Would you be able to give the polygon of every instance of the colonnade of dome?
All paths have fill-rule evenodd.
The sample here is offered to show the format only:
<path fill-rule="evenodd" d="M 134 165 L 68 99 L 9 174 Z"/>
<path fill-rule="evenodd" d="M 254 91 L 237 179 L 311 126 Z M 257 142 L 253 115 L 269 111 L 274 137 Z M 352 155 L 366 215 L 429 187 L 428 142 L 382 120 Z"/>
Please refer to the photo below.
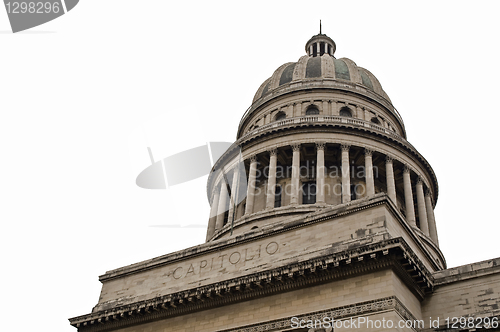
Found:
<path fill-rule="evenodd" d="M 207 240 L 227 233 L 231 223 L 236 224 L 241 220 L 261 212 L 285 211 L 291 207 L 310 205 L 312 209 L 326 206 L 344 204 L 380 193 L 386 193 L 411 226 L 419 229 L 437 245 L 438 241 L 435 220 L 432 193 L 428 180 L 423 178 L 422 171 L 416 171 L 405 161 L 372 148 L 336 142 L 298 142 L 288 145 L 274 146 L 264 152 L 247 157 L 243 162 L 245 166 L 244 177 L 238 176 L 243 168 L 235 166 L 221 174 L 212 192 L 211 213 L 207 235 Z"/>

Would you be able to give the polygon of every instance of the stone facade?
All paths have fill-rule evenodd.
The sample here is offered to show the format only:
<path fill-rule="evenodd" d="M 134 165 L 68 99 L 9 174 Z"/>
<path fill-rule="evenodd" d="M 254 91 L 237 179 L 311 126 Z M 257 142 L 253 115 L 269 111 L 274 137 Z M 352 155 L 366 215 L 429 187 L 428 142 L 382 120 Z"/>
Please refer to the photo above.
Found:
<path fill-rule="evenodd" d="M 258 89 L 252 105 L 242 117 L 236 141 L 216 163 L 209 177 L 207 188 L 211 203 L 206 243 L 108 272 L 100 277 L 102 288 L 99 301 L 90 314 L 69 319 L 70 323 L 82 332 L 105 331 L 153 332 L 160 331 L 297 331 L 320 332 L 352 330 L 371 331 L 473 330 L 485 328 L 499 331 L 500 275 L 499 259 L 448 269 L 439 245 L 434 210 L 438 195 L 437 179 L 429 163 L 407 140 L 403 121 L 374 75 L 347 58 L 335 59 L 336 44 L 327 36 L 319 33 L 306 43 L 306 54 L 296 63 L 284 64 Z"/>

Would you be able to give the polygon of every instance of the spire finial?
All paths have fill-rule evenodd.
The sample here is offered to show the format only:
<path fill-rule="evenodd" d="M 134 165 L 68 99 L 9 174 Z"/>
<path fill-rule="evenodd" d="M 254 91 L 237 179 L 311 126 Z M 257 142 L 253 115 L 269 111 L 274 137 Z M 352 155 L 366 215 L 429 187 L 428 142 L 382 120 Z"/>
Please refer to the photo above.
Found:
<path fill-rule="evenodd" d="M 319 34 L 323 33 L 322 32 L 321 19 L 320 21 L 320 30 Z"/>

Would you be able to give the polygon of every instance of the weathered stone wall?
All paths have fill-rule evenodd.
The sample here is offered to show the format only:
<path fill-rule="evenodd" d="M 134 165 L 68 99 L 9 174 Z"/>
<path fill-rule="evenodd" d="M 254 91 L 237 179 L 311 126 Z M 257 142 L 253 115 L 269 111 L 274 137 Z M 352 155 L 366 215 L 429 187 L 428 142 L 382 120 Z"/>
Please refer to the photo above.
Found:
<path fill-rule="evenodd" d="M 428 321 L 430 316 L 434 320 L 439 319 L 441 325 L 445 324 L 446 318 L 475 317 L 488 317 L 500 315 L 500 258 L 480 262 L 466 265 L 441 271 L 434 274 L 435 280 L 437 285 L 434 292 L 427 297 L 422 304 L 423 317 Z"/>

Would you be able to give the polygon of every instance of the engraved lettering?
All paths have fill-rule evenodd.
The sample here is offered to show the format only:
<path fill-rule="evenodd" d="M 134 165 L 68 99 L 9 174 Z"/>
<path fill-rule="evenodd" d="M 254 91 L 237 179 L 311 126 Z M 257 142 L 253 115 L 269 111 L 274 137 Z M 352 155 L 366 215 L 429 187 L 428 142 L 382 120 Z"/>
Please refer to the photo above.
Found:
<path fill-rule="evenodd" d="M 195 271 L 194 270 L 193 264 L 191 264 L 186 274 L 187 277 L 189 273 L 193 273 L 193 275 Z"/>
<path fill-rule="evenodd" d="M 234 265 L 238 263 L 241 257 L 241 254 L 240 253 L 236 251 L 237 252 L 233 252 L 229 257 L 229 262 Z M 232 258 L 236 253 L 238 256 L 237 260 L 233 259 Z"/>
<path fill-rule="evenodd" d="M 183 268 L 182 267 L 178 267 L 173 271 L 173 275 L 174 279 L 178 279 L 182 277 L 182 270 Z M 179 269 L 181 270 L 180 275 L 179 274 L 176 278 L 176 273 Z"/>
<path fill-rule="evenodd" d="M 223 254 L 225 255 L 220 255 L 219 258 L 223 258 L 221 260 L 221 266 L 220 266 L 222 269 L 223 265 L 223 261 L 225 256 L 227 256 L 227 254 Z"/>
<path fill-rule="evenodd" d="M 270 242 L 266 247 L 266 252 L 270 255 L 272 255 L 278 251 L 279 247 L 278 243 L 274 242 Z"/>
<path fill-rule="evenodd" d="M 248 259 L 247 257 L 247 253 L 248 249 L 245 249 L 245 256 L 244 261 L 246 262 L 252 260 L 253 260 L 253 259 L 255 255 L 252 255 L 251 258 Z"/>

